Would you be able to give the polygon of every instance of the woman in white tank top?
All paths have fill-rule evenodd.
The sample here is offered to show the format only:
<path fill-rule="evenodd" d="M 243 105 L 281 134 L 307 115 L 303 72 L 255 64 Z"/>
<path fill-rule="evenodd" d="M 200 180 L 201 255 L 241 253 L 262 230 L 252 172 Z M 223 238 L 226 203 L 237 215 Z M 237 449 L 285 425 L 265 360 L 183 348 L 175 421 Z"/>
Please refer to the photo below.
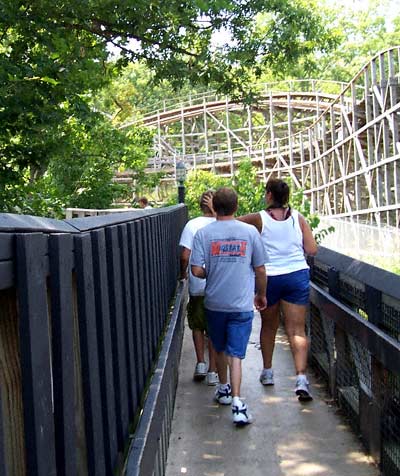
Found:
<path fill-rule="evenodd" d="M 266 255 L 267 293 L 267 309 L 261 312 L 262 324 L 260 335 L 260 341 L 263 359 L 263 370 L 260 376 L 260 382 L 264 385 L 274 385 L 272 365 L 272 359 L 280 312 L 284 315 L 285 327 L 291 348 L 297 375 L 295 392 L 300 401 L 312 400 L 306 373 L 306 369 L 308 349 L 308 342 L 305 330 L 306 315 L 309 296 L 309 269 L 304 254 L 315 255 L 317 252 L 317 246 L 309 224 L 299 212 L 290 208 L 289 203 L 289 186 L 281 179 L 270 179 L 266 185 L 266 209 L 259 212 L 243 216 L 237 219 L 256 226 L 263 240 Z"/>

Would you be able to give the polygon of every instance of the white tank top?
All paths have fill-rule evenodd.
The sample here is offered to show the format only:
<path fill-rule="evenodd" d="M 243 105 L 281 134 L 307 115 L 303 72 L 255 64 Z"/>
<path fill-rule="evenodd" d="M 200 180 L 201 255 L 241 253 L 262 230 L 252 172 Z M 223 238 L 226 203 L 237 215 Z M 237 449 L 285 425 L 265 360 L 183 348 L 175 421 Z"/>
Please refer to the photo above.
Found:
<path fill-rule="evenodd" d="M 261 236 L 264 246 L 267 261 L 265 265 L 267 275 L 281 275 L 304 269 L 308 269 L 309 267 L 305 259 L 303 247 L 303 236 L 299 222 L 299 213 L 295 210 L 291 210 L 291 215 L 283 221 L 274 220 L 264 209 L 260 213 L 262 221 L 262 227 Z"/>

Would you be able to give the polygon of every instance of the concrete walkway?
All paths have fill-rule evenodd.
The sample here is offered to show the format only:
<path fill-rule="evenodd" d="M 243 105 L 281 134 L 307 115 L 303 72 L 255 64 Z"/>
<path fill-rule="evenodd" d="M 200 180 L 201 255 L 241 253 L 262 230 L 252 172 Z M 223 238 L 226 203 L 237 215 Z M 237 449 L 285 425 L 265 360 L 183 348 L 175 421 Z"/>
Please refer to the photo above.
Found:
<path fill-rule="evenodd" d="M 184 475 L 189 476 L 378 476 L 379 471 L 364 452 L 356 437 L 338 414 L 337 408 L 331 405 L 323 386 L 311 378 L 314 402 L 300 404 L 293 392 L 295 382 L 291 353 L 284 333 L 279 333 L 274 359 L 275 387 L 263 387 L 258 380 L 262 364 L 258 341 L 260 318 L 256 315 L 244 365 L 242 392 L 255 420 L 253 424 L 239 429 L 232 424 L 230 406 L 220 406 L 213 401 L 214 387 L 209 387 L 204 383 L 193 383 L 192 376 L 195 362 L 190 330 L 186 326 L 180 369 L 180 375 L 170 442 L 166 476 Z"/>

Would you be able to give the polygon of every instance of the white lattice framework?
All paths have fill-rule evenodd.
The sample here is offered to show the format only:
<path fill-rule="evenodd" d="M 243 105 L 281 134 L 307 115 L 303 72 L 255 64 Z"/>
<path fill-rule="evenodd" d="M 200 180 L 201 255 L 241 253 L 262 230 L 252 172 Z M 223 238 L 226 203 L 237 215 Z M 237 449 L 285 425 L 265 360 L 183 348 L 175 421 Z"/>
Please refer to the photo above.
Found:
<path fill-rule="evenodd" d="M 149 162 L 149 170 L 163 171 L 173 179 L 176 162 L 183 159 L 188 169 L 204 169 L 231 176 L 243 158 L 250 157 L 264 182 L 271 176 L 291 177 L 295 185 L 304 189 L 312 204 L 312 211 L 338 218 L 345 217 L 370 223 L 398 226 L 400 215 L 400 154 L 399 131 L 400 99 L 400 46 L 379 53 L 347 84 L 315 80 L 289 81 L 257 86 L 260 99 L 250 107 L 211 93 L 189 97 L 169 106 L 164 104 L 162 109 L 145 114 L 143 118 L 127 124 L 123 127 L 139 122 L 155 129 L 154 155 Z"/>

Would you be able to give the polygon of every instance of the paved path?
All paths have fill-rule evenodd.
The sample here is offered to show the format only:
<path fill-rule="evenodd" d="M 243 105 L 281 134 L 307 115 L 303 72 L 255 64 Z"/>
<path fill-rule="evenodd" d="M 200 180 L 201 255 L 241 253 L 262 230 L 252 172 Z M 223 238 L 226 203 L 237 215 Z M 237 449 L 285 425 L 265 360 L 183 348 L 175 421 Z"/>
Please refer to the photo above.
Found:
<path fill-rule="evenodd" d="M 261 356 L 258 343 L 259 321 L 258 315 L 255 319 L 244 365 L 244 376 L 242 386 L 242 393 L 255 419 L 254 424 L 238 429 L 232 424 L 230 406 L 220 406 L 213 401 L 214 388 L 202 383 L 193 383 L 194 354 L 190 331 L 186 326 L 180 369 L 180 381 L 178 387 L 168 458 L 166 476 L 184 475 L 189 476 L 378 476 L 379 472 L 362 450 L 360 443 L 339 415 L 336 408 L 330 405 L 329 398 L 321 385 L 312 378 L 314 402 L 300 404 L 293 392 L 295 381 L 293 374 L 293 365 L 289 346 L 283 334 L 279 334 L 274 358 L 275 374 L 275 387 L 263 387 L 258 380 L 261 367 Z"/>

